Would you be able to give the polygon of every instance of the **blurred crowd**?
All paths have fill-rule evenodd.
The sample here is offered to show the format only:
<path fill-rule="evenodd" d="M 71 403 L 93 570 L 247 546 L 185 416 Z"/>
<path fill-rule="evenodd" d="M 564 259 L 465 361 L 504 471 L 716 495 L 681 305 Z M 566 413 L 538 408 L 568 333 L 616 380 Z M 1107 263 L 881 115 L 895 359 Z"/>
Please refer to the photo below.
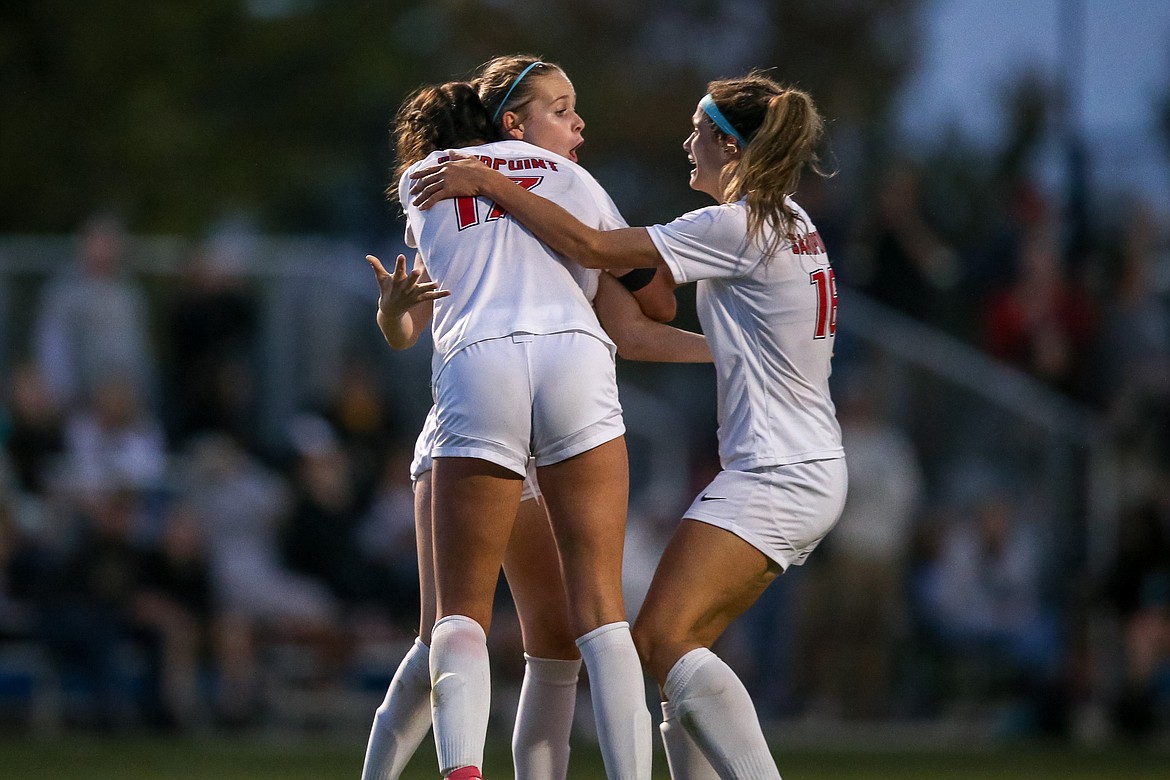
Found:
<path fill-rule="evenodd" d="M 995 461 L 995 454 L 973 459 L 970 451 L 1016 435 L 993 416 L 982 420 L 946 419 L 942 426 L 920 422 L 933 413 L 928 404 L 899 416 L 880 406 L 897 377 L 867 374 L 866 360 L 846 361 L 836 397 L 850 471 L 849 499 L 840 524 L 826 541 L 825 563 L 808 574 L 816 621 L 801 639 L 810 644 L 817 689 L 837 710 L 867 715 L 923 706 L 944 689 L 962 701 L 964 691 L 1003 702 L 999 727 L 1007 733 L 1146 736 L 1170 725 L 1170 370 L 1170 247 L 1165 216 L 1137 198 L 1122 197 L 1096 213 L 1057 201 L 1028 179 L 1004 180 L 996 203 L 984 203 L 983 229 L 962 237 L 941 199 L 925 195 L 926 175 L 911 165 L 887 171 L 869 211 L 836 236 L 835 265 L 842 283 L 925 325 L 957 338 L 1036 381 L 1090 420 L 1092 446 L 1105 454 L 1106 466 L 1089 464 L 1067 484 L 1044 486 L 1054 475 L 1043 462 Z M 1074 494 L 1105 473 L 1112 480 L 1107 510 L 1095 517 L 1085 495 L 1061 512 L 1037 498 L 1049 489 Z M 937 443 L 947 432 L 970 443 L 961 454 Z"/>
<path fill-rule="evenodd" d="M 1170 271 L 1161 216 L 1136 204 L 1098 232 L 1109 239 L 1070 248 L 1055 207 L 1035 189 L 1021 184 L 999 207 L 995 232 L 961 244 L 946 239 L 919 190 L 918 174 L 908 166 L 888 173 L 868 211 L 854 218 L 827 193 L 812 188 L 801 198 L 821 229 L 842 284 L 842 318 L 848 318 L 848 290 L 859 291 L 908 317 L 957 337 L 1029 375 L 1098 418 L 1120 475 L 1105 567 L 1081 557 L 1061 558 L 1053 576 L 1052 523 L 1042 522 L 1029 490 L 1046 475 L 948 456 L 937 427 L 914 425 L 915 411 L 899 413 L 889 366 L 840 335 L 834 388 L 850 471 L 849 497 L 842 520 L 807 565 L 784 576 L 726 639 L 725 655 L 744 672 L 764 717 L 875 719 L 948 716 L 957 707 L 996 703 L 997 726 L 1007 733 L 1073 733 L 1075 729 L 1139 736 L 1170 728 Z M 413 636 L 418 603 L 409 463 L 414 434 L 376 378 L 355 370 L 339 392 L 293 414 L 275 441 L 259 429 L 262 305 L 245 272 L 204 245 L 192 251 L 165 306 L 150 298 L 123 263 L 129 238 L 118 219 L 100 214 L 80 228 L 76 251 L 40 289 L 30 336 L 0 387 L 0 679 L 6 643 L 41 647 L 65 696 L 66 724 L 85 728 L 247 726 L 264 717 L 267 652 L 279 644 L 310 652 L 319 686 L 345 686 L 362 644 Z M 639 576 L 691 496 L 681 495 L 634 506 L 628 569 Z M 703 485 L 713 453 L 695 448 L 690 483 Z"/>
<path fill-rule="evenodd" d="M 84 226 L 76 259 L 43 287 L 28 356 L 11 373 L 0 410 L 0 639 L 42 642 L 70 693 L 64 715 L 70 723 L 104 729 L 140 725 L 172 729 L 212 719 L 226 726 L 246 725 L 262 713 L 261 665 L 266 644 L 287 641 L 309 649 L 323 685 L 334 685 L 354 655 L 354 643 L 409 635 L 417 620 L 418 600 L 409 463 L 413 448 L 355 384 L 340 404 L 303 410 L 289 421 L 282 442 L 262 443 L 257 425 L 258 301 L 235 270 L 197 252 L 185 268 L 178 297 L 156 327 L 146 296 L 122 266 L 127 238 L 119 221 L 103 215 Z"/>

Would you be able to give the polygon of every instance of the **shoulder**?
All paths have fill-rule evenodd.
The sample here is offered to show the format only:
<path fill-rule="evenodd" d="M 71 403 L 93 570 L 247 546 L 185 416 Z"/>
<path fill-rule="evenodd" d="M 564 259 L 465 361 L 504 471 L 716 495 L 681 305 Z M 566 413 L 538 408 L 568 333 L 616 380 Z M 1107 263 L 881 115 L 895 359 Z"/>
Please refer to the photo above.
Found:
<path fill-rule="evenodd" d="M 709 206 L 690 211 L 663 225 L 657 225 L 653 227 L 672 233 L 680 233 L 692 235 L 707 235 L 727 238 L 742 239 L 745 235 L 747 223 L 747 209 L 743 202 L 735 202 Z"/>
<path fill-rule="evenodd" d="M 647 229 L 649 236 L 671 269 L 677 283 L 707 279 L 741 277 L 749 275 L 760 262 L 761 256 L 750 244 L 747 237 L 746 209 L 742 203 L 729 203 L 705 207 L 687 213 L 666 224 L 653 225 Z"/>
<path fill-rule="evenodd" d="M 437 150 L 432 152 L 424 158 L 413 163 L 404 171 L 398 182 L 400 193 L 404 193 L 409 189 L 410 177 L 413 173 L 423 168 L 436 164 L 449 156 L 449 150 Z M 401 203 L 405 204 L 409 202 L 407 199 L 403 199 Z"/>

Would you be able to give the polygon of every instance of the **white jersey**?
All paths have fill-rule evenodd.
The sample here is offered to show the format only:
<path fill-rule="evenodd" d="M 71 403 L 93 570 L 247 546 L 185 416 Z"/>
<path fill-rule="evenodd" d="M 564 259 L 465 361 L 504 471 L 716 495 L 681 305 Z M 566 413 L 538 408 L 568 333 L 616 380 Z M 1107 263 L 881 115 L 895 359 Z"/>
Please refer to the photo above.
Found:
<path fill-rule="evenodd" d="M 470 343 L 520 333 L 545 334 L 583 330 L 614 348 L 589 304 L 597 288 L 597 274 L 558 255 L 486 198 L 457 198 L 439 203 L 425 212 L 408 205 L 406 244 L 419 250 L 431 278 L 452 295 L 435 301 L 432 325 L 435 354 L 433 366 L 435 376 L 451 355 Z M 457 150 L 477 157 L 529 189 L 561 205 L 584 223 L 604 230 L 626 226 L 611 199 L 589 173 L 568 159 L 525 142 L 510 140 Z M 408 169 L 400 183 L 401 202 L 409 205 L 409 173 L 420 167 L 436 164 L 448 154 L 439 150 Z"/>
<path fill-rule="evenodd" d="M 822 241 L 805 213 L 794 203 L 800 235 L 786 238 L 774 254 L 765 258 L 758 244 L 747 242 L 747 207 L 742 201 L 695 210 L 667 224 L 648 227 L 648 232 L 678 284 L 697 280 L 697 312 L 713 355 L 717 376 L 720 459 L 724 469 L 746 470 L 843 456 L 840 431 L 828 386 L 835 333 L 836 299 L 835 281 Z"/>

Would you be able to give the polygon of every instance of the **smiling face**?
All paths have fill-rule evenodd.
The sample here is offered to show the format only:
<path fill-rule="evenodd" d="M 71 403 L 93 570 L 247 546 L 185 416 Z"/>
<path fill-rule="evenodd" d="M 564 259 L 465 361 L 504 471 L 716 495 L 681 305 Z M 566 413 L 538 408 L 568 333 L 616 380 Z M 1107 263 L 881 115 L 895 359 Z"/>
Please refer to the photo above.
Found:
<path fill-rule="evenodd" d="M 518 140 L 522 140 L 561 155 L 575 162 L 577 158 L 576 149 L 582 145 L 584 122 L 575 110 L 576 94 L 571 82 L 560 71 L 554 70 L 536 77 L 532 87 L 532 98 L 514 111 L 505 112 L 501 121 L 508 136 Z"/>
<path fill-rule="evenodd" d="M 734 141 L 717 133 L 708 117 L 701 108 L 697 108 L 692 118 L 692 131 L 683 145 L 693 167 L 690 174 L 690 185 L 692 189 L 707 194 L 720 203 L 723 198 L 721 179 L 722 171 L 726 164 L 739 156 L 739 149 Z"/>

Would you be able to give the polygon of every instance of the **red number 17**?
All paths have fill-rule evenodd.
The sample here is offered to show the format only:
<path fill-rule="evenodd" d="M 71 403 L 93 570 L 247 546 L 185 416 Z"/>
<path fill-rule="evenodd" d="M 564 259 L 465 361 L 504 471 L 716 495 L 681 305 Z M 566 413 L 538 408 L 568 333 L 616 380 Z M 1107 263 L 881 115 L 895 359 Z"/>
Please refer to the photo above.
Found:
<path fill-rule="evenodd" d="M 460 231 L 480 224 L 478 202 L 475 197 L 455 197 L 454 202 L 457 215 L 457 224 Z M 543 181 L 543 176 L 529 176 L 527 177 L 508 177 L 527 190 L 532 190 Z M 506 215 L 506 211 L 493 202 L 492 202 L 485 220 L 489 222 L 499 219 Z"/>

